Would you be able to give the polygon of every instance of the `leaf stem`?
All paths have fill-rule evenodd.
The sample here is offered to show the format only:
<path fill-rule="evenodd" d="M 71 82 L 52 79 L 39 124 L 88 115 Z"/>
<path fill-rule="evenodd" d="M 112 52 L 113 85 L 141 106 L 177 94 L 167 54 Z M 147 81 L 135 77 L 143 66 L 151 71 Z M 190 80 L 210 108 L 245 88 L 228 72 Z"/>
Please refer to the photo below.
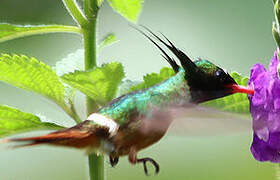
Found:
<path fill-rule="evenodd" d="M 96 41 L 96 27 L 98 11 L 98 5 L 97 0 L 84 0 L 84 9 L 87 20 L 87 26 L 83 27 L 84 48 L 85 56 L 85 70 L 93 69 L 96 65 L 97 44 Z M 90 180 L 104 180 L 104 157 L 102 156 L 98 156 L 95 154 L 90 154 L 88 158 L 89 170 L 89 174 Z M 98 107 L 98 105 L 93 100 L 88 97 L 86 101 L 87 105 L 87 115 L 91 115 L 90 114 L 97 111 Z"/>
<path fill-rule="evenodd" d="M 70 114 L 73 119 L 74 119 L 77 124 L 81 122 L 81 120 L 78 114 L 77 113 L 77 112 L 74 106 L 74 103 L 71 102 L 70 105 L 70 109 L 72 113 L 73 114 Z"/>
<path fill-rule="evenodd" d="M 277 45 L 279 48 L 280 42 L 279 30 L 277 29 L 280 29 L 276 26 L 278 26 L 274 21 L 272 27 L 272 32 Z"/>
<path fill-rule="evenodd" d="M 73 118 L 73 119 L 77 124 L 81 122 L 81 120 L 78 114 L 77 113 L 73 103 L 71 101 L 70 106 L 70 108 L 66 105 L 65 104 L 61 105 L 62 109 L 71 117 Z"/>
<path fill-rule="evenodd" d="M 77 3 L 76 4 L 76 0 L 63 0 L 64 3 L 66 8 L 68 9 L 69 13 L 70 14 L 71 14 L 74 20 L 82 27 L 86 26 L 87 24 L 87 20 L 85 16 L 81 10 L 80 9 Z"/>
<path fill-rule="evenodd" d="M 21 31 L 19 31 L 15 33 L 11 33 L 10 35 L 5 35 L 7 36 L 0 37 L 0 42 L 2 42 L 18 38 L 23 37 L 34 35 L 52 33 L 62 32 L 65 33 L 65 32 L 81 34 L 82 32 L 80 28 L 75 26 L 57 25 L 43 25 L 39 26 L 29 26 L 31 27 L 25 26 L 15 26 L 19 29 L 23 29 L 24 30 L 25 28 L 29 30 Z"/>

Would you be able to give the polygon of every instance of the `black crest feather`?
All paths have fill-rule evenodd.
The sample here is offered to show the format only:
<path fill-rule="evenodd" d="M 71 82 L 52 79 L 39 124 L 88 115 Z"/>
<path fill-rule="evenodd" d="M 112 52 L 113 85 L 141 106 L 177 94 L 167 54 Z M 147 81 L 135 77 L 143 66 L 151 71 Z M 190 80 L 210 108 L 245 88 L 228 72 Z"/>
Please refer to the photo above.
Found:
<path fill-rule="evenodd" d="M 163 53 L 162 56 L 171 66 L 176 73 L 179 71 L 179 66 L 174 59 L 169 56 L 155 41 L 144 32 L 136 27 L 135 26 L 131 26 L 135 29 L 149 39 L 159 50 Z M 151 34 L 155 35 L 152 33 L 151 33 Z"/>
<path fill-rule="evenodd" d="M 187 73 L 188 74 L 192 74 L 197 68 L 194 62 L 183 52 L 174 46 L 174 45 L 166 36 L 162 34 L 162 35 L 166 40 L 169 43 L 167 43 L 160 38 L 154 33 L 149 29 L 146 27 L 142 25 L 140 26 L 144 28 L 158 40 L 168 48 L 179 60 L 182 66 Z"/>

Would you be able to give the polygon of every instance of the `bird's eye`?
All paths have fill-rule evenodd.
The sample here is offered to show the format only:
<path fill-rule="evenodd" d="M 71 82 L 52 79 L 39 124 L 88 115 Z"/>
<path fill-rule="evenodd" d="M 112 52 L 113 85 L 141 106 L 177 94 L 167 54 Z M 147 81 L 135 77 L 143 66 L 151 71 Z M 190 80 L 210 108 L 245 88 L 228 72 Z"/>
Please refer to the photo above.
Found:
<path fill-rule="evenodd" d="M 221 76 L 222 73 L 221 70 L 217 70 L 215 73 L 216 78 L 217 77 Z"/>
<path fill-rule="evenodd" d="M 217 77 L 221 77 L 223 73 L 223 71 L 219 69 L 215 72 L 215 76 Z"/>
<path fill-rule="evenodd" d="M 223 70 L 219 69 L 216 71 L 215 72 L 215 77 L 221 81 L 223 81 L 225 78 L 226 74 Z"/>

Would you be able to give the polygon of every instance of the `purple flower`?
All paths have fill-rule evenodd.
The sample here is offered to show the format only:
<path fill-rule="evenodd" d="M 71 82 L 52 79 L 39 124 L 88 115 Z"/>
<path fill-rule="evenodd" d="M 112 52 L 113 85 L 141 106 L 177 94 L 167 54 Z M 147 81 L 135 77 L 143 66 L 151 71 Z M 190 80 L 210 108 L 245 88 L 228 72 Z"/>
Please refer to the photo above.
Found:
<path fill-rule="evenodd" d="M 253 142 L 251 146 L 251 151 L 255 159 L 261 161 L 269 161 L 273 162 L 278 163 L 280 162 L 280 80 L 278 75 L 277 66 L 279 62 L 277 56 L 277 51 L 276 49 L 274 56 L 271 60 L 268 71 L 265 69 L 263 65 L 259 64 L 255 64 L 252 68 L 250 78 L 248 82 L 248 86 L 254 88 L 254 95 L 248 95 L 250 103 L 250 111 L 253 118 L 253 129 L 254 133 Z"/>

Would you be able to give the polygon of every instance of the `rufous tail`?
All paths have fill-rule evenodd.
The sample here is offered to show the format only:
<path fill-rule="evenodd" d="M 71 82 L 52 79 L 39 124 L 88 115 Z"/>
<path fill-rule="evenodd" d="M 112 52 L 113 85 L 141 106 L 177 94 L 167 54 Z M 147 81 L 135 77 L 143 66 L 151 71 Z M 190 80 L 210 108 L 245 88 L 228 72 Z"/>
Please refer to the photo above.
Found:
<path fill-rule="evenodd" d="M 59 146 L 63 146 L 77 148 L 97 147 L 99 146 L 101 137 L 107 136 L 107 129 L 94 127 L 89 125 L 90 121 L 85 121 L 73 127 L 66 129 L 60 130 L 55 132 L 40 136 L 31 137 L 6 139 L 2 141 L 3 143 L 14 142 L 21 142 L 24 144 L 20 144 L 13 146 L 14 148 L 21 147 L 32 146 L 42 144 L 46 144 Z"/>

